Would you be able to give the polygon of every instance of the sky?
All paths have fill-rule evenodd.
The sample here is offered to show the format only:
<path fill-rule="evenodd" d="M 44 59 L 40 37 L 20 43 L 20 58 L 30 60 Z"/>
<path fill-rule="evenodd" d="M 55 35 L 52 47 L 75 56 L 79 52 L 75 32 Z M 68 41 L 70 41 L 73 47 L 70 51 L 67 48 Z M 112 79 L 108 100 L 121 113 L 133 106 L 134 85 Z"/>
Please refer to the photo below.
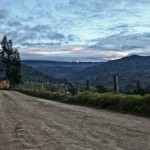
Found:
<path fill-rule="evenodd" d="M 43 60 L 66 61 L 106 61 L 121 58 L 132 54 L 143 55 L 150 55 L 150 0 L 1 0 L 0 5 L 0 40 L 5 35 L 14 42 L 14 47 L 18 48 L 22 60 Z"/>

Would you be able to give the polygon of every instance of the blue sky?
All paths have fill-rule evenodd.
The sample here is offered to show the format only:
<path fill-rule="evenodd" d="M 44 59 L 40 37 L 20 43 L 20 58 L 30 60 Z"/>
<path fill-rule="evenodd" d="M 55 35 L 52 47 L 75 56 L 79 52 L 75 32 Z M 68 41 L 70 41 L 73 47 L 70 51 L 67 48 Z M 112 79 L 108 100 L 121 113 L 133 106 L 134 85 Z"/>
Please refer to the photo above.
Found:
<path fill-rule="evenodd" d="M 0 38 L 2 39 L 5 34 L 13 40 L 14 46 L 18 48 L 22 59 L 46 60 L 67 61 L 107 61 L 107 60 L 120 58 L 131 54 L 146 55 L 150 55 L 150 0 L 75 0 L 5 0 L 1 0 L 0 5 Z"/>

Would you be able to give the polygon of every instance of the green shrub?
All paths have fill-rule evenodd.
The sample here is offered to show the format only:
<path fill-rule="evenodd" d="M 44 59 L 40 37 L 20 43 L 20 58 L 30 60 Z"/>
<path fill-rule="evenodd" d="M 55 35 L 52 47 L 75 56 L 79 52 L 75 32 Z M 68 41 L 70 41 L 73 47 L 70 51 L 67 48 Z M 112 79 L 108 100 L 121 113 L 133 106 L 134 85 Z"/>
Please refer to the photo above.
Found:
<path fill-rule="evenodd" d="M 116 93 L 108 93 L 100 94 L 89 92 L 84 92 L 86 93 L 81 93 L 80 95 L 68 98 L 67 101 L 68 103 L 79 104 L 83 105 L 92 106 L 104 109 L 109 109 L 117 111 L 124 112 L 132 113 L 141 114 L 145 115 L 150 116 L 150 95 L 144 96 L 143 97 L 138 95 L 127 95 L 119 93 L 115 94 Z"/>
<path fill-rule="evenodd" d="M 60 95 L 52 93 L 53 92 L 43 91 L 39 91 L 23 89 L 17 89 L 14 91 L 18 91 L 26 94 L 32 96 L 43 98 L 45 99 L 58 101 L 71 104 L 75 104 L 89 106 L 105 109 L 108 109 L 121 112 L 133 113 L 140 114 L 148 116 L 150 116 L 150 94 L 148 95 L 143 96 L 137 95 L 127 95 L 119 93 L 107 93 L 101 94 L 90 92 L 84 92 L 78 95 L 74 96 L 70 96 L 68 97 L 64 95 Z"/>
<path fill-rule="evenodd" d="M 66 98 L 67 97 L 63 95 L 59 95 L 51 92 L 45 91 L 39 91 L 27 89 L 14 89 L 14 91 L 16 91 L 32 96 L 42 98 L 50 100 L 64 101 Z"/>

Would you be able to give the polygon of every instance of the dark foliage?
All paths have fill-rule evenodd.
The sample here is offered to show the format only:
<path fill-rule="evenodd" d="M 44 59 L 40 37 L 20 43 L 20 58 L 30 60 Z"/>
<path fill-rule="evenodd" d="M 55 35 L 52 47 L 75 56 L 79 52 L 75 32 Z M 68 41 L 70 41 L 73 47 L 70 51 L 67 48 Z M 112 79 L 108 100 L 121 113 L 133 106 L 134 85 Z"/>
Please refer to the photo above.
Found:
<path fill-rule="evenodd" d="M 104 93 L 108 92 L 108 89 L 106 88 L 101 84 L 100 84 L 96 86 L 97 91 L 100 93 Z"/>
<path fill-rule="evenodd" d="M 20 83 L 21 83 L 21 76 L 20 71 L 21 73 L 21 67 L 20 56 L 18 50 L 13 48 L 13 44 L 11 40 L 8 40 L 6 36 L 5 35 L 1 43 L 1 45 L 2 49 L 0 55 L 1 53 L 1 63 L 5 66 L 4 70 L 5 68 L 5 75 L 7 78 L 10 84 L 11 89 L 13 87 L 14 87 Z"/>

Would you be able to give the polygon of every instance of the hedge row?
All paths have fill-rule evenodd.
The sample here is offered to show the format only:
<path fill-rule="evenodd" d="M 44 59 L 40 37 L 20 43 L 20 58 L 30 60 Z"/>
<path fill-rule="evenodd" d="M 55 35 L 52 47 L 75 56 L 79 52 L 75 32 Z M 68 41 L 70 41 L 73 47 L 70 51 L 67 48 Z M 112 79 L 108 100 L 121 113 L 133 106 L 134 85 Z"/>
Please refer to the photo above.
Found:
<path fill-rule="evenodd" d="M 66 103 L 73 104 L 82 105 L 99 108 L 104 109 L 108 109 L 121 112 L 138 114 L 148 116 L 150 116 L 150 94 L 148 95 L 143 96 L 137 95 L 127 95 L 119 93 L 118 94 L 112 93 L 107 93 L 101 94 L 90 92 L 84 92 L 79 95 L 75 96 L 67 96 L 55 94 L 47 91 L 40 91 L 21 89 L 14 90 L 31 96 L 52 100 Z"/>

